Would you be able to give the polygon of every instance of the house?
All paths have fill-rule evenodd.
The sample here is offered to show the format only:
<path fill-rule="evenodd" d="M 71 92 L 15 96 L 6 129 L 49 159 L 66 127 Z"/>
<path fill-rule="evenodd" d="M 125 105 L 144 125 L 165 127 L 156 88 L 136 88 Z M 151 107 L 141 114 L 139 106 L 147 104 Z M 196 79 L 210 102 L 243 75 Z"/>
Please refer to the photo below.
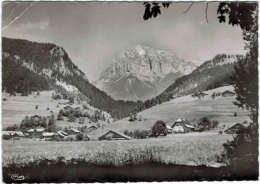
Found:
<path fill-rule="evenodd" d="M 66 134 L 70 135 L 74 135 L 80 133 L 80 131 L 75 128 L 68 128 L 70 129 L 66 129 L 65 132 Z"/>
<path fill-rule="evenodd" d="M 236 134 L 240 133 L 244 128 L 245 130 L 245 126 L 241 125 L 243 124 L 237 123 L 236 124 L 232 126 L 224 131 L 226 134 Z"/>
<path fill-rule="evenodd" d="M 87 132 L 90 132 L 94 130 L 98 129 L 98 127 L 94 125 L 90 125 L 92 126 L 87 127 Z"/>
<path fill-rule="evenodd" d="M 208 94 L 201 92 L 196 93 L 192 94 L 192 97 L 196 97 L 200 99 L 203 98 L 208 95 Z"/>
<path fill-rule="evenodd" d="M 131 138 L 121 133 L 111 130 L 110 130 L 98 138 L 100 140 L 130 140 Z"/>
<path fill-rule="evenodd" d="M 183 133 L 190 132 L 194 131 L 195 127 L 194 126 L 189 124 L 188 122 L 183 119 L 178 119 L 178 121 L 177 119 L 171 127 L 172 128 L 172 132 L 177 133 Z"/>
<path fill-rule="evenodd" d="M 45 129 L 43 128 L 37 128 L 35 129 L 29 129 L 25 132 L 30 135 L 29 136 L 29 137 L 34 138 L 41 138 L 42 137 L 42 133 L 43 133 Z"/>
<path fill-rule="evenodd" d="M 26 136 L 22 133 L 24 132 L 18 131 L 2 131 L 2 136 L 6 139 L 8 139 L 18 137 L 23 137 Z"/>
<path fill-rule="evenodd" d="M 63 138 L 67 136 L 69 135 L 65 132 L 60 130 L 56 133 L 62 138 Z"/>
<path fill-rule="evenodd" d="M 222 91 L 222 95 L 221 93 L 222 97 L 230 97 L 235 95 L 235 93 L 231 91 L 227 90 L 223 92 Z"/>
<path fill-rule="evenodd" d="M 167 133 L 172 133 L 173 131 L 173 130 L 170 125 L 166 125 L 167 131 Z"/>
<path fill-rule="evenodd" d="M 54 140 L 59 138 L 58 134 L 53 132 L 43 132 L 42 134 L 42 138 L 45 140 L 49 141 Z"/>

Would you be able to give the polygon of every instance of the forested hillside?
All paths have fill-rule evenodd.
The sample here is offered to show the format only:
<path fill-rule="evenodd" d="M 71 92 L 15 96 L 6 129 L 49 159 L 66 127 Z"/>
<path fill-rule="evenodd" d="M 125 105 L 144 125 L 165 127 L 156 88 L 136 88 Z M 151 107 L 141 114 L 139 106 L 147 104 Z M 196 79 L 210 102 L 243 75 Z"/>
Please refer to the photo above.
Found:
<path fill-rule="evenodd" d="M 89 104 L 95 107 L 108 112 L 113 116 L 117 118 L 121 118 L 127 116 L 135 108 L 137 103 L 133 102 L 117 101 L 113 99 L 105 93 L 97 88 L 88 81 L 86 76 L 71 60 L 65 50 L 61 47 L 48 43 L 40 43 L 17 39 L 3 38 L 2 43 L 3 53 L 2 51 L 3 65 L 2 71 L 3 79 L 3 89 L 10 93 L 20 92 L 25 95 L 33 91 L 38 91 L 50 89 L 56 89 L 62 87 L 66 89 L 67 86 L 71 86 L 77 90 L 79 94 L 83 95 L 89 100 Z M 66 86 L 59 85 L 61 84 Z"/>
<path fill-rule="evenodd" d="M 205 62 L 192 72 L 192 73 L 179 78 L 162 93 L 156 97 L 146 101 L 141 105 L 137 109 L 137 111 L 141 111 L 141 110 L 149 108 L 157 104 L 168 101 L 173 98 L 174 98 L 199 92 L 220 87 L 224 85 L 229 85 L 232 83 L 231 78 L 232 74 L 234 71 L 234 67 L 238 62 L 240 60 L 244 58 L 242 55 L 230 55 L 222 54 L 216 56 L 211 60 Z"/>

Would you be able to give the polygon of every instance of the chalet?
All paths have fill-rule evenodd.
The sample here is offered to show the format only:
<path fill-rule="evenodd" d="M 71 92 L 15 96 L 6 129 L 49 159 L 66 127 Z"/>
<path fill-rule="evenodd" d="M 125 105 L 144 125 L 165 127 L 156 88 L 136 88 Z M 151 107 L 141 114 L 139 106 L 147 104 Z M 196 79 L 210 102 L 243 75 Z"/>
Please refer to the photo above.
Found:
<path fill-rule="evenodd" d="M 172 127 L 170 125 L 166 125 L 167 131 L 167 133 L 172 133 L 173 131 Z"/>
<path fill-rule="evenodd" d="M 201 92 L 197 93 L 197 97 L 200 99 L 203 98 L 208 95 L 208 94 Z"/>
<path fill-rule="evenodd" d="M 41 138 L 42 137 L 42 133 L 43 133 L 45 129 L 43 128 L 37 128 L 35 129 L 29 129 L 25 132 L 30 135 L 29 136 L 29 137 L 34 138 Z"/>
<path fill-rule="evenodd" d="M 90 132 L 94 130 L 98 129 L 98 127 L 94 125 L 90 125 L 92 126 L 87 127 L 87 132 Z"/>
<path fill-rule="evenodd" d="M 231 91 L 227 90 L 223 92 L 222 91 L 222 95 L 221 93 L 222 97 L 230 97 L 235 95 L 235 93 Z"/>
<path fill-rule="evenodd" d="M 183 133 L 190 132 L 194 131 L 195 127 L 194 126 L 189 124 L 188 122 L 183 119 L 178 119 L 178 121 L 177 119 L 171 127 L 172 128 L 172 132 L 177 133 Z"/>
<path fill-rule="evenodd" d="M 8 139 L 18 137 L 23 137 L 26 136 L 22 133 L 24 132 L 19 131 L 2 131 L 2 136 Z"/>
<path fill-rule="evenodd" d="M 236 124 L 232 126 L 224 131 L 226 134 L 239 134 L 244 128 L 245 130 L 245 126 L 239 123 L 236 123 Z"/>
<path fill-rule="evenodd" d="M 42 136 L 43 139 L 48 141 L 57 139 L 59 137 L 57 133 L 51 132 L 44 132 L 43 131 Z"/>
<path fill-rule="evenodd" d="M 72 128 L 65 130 L 65 133 L 69 135 L 74 135 L 80 133 L 80 131 L 75 128 Z"/>
<path fill-rule="evenodd" d="M 56 133 L 62 138 L 63 138 L 67 136 L 69 135 L 65 132 L 60 130 Z"/>
<path fill-rule="evenodd" d="M 100 140 L 130 140 L 131 138 L 121 133 L 111 130 L 110 130 L 98 138 Z"/>

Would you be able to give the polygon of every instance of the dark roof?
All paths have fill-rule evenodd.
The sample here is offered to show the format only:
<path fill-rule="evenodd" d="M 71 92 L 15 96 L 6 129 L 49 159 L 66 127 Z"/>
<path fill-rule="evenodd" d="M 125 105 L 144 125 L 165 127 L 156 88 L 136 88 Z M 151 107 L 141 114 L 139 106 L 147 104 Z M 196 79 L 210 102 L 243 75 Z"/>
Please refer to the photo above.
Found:
<path fill-rule="evenodd" d="M 238 133 L 242 131 L 240 130 L 242 130 L 246 127 L 242 125 L 243 124 L 237 123 L 236 124 L 232 126 L 224 131 L 226 133 Z"/>
<path fill-rule="evenodd" d="M 131 138 L 121 133 L 111 130 L 107 131 L 106 133 L 99 137 L 99 140 L 103 139 L 108 133 L 112 133 L 120 137 L 128 140 L 131 139 Z"/>
<path fill-rule="evenodd" d="M 221 93 L 223 94 L 236 94 L 234 92 L 227 90 L 223 92 Z"/>
<path fill-rule="evenodd" d="M 177 121 L 176 122 L 175 121 L 171 127 L 173 128 L 173 127 L 177 125 L 175 124 L 178 124 L 182 126 L 184 126 L 188 128 L 196 128 L 194 126 L 190 124 L 186 121 L 180 121 L 182 122 Z"/>
<path fill-rule="evenodd" d="M 199 92 L 198 95 L 204 96 L 208 95 L 208 94 L 201 92 Z"/>

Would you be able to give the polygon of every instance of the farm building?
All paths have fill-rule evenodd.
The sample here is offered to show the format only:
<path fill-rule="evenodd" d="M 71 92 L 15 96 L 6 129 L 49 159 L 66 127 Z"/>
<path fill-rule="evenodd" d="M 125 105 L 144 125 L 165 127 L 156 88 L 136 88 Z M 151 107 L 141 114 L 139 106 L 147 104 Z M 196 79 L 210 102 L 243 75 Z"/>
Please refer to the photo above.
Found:
<path fill-rule="evenodd" d="M 235 95 L 235 93 L 231 91 L 227 90 L 221 93 L 223 94 L 220 94 L 224 97 L 230 97 Z"/>
<path fill-rule="evenodd" d="M 87 127 L 87 132 L 90 132 L 97 129 L 98 127 L 94 125 L 90 125 L 92 126 Z"/>
<path fill-rule="evenodd" d="M 43 132 L 44 132 L 45 129 L 43 128 L 38 128 L 34 129 L 29 129 L 25 132 L 29 134 L 29 137 L 36 138 L 40 138 L 41 137 Z"/>
<path fill-rule="evenodd" d="M 57 135 L 58 133 L 59 137 L 63 138 L 69 135 L 65 132 L 60 130 L 58 132 L 57 130 Z"/>
<path fill-rule="evenodd" d="M 100 140 L 130 140 L 131 138 L 121 133 L 111 130 L 110 130 L 98 138 Z"/>
<path fill-rule="evenodd" d="M 70 128 L 63 131 L 69 135 L 74 135 L 80 133 L 80 131 L 75 128 Z"/>
<path fill-rule="evenodd" d="M 236 124 L 232 126 L 224 131 L 226 134 L 236 134 L 240 132 L 241 130 L 245 129 L 245 126 L 241 125 L 243 124 L 237 123 Z"/>
<path fill-rule="evenodd" d="M 173 131 L 172 127 L 170 125 L 166 125 L 167 131 L 167 133 L 172 133 Z"/>
<path fill-rule="evenodd" d="M 2 131 L 2 136 L 9 139 L 11 138 L 18 137 L 23 137 L 26 136 L 22 133 L 24 132 L 18 131 Z"/>
<path fill-rule="evenodd" d="M 58 138 L 60 136 L 56 133 L 52 132 L 43 132 L 42 134 L 42 138 L 45 140 L 53 140 Z"/>
<path fill-rule="evenodd" d="M 196 93 L 192 94 L 192 97 L 196 97 L 200 99 L 203 98 L 208 95 L 208 94 L 201 92 Z"/>
<path fill-rule="evenodd" d="M 178 121 L 177 119 L 171 127 L 172 129 L 173 134 L 174 133 L 184 133 L 194 131 L 195 127 L 194 126 L 189 124 L 188 122 L 183 119 L 178 119 Z"/>

